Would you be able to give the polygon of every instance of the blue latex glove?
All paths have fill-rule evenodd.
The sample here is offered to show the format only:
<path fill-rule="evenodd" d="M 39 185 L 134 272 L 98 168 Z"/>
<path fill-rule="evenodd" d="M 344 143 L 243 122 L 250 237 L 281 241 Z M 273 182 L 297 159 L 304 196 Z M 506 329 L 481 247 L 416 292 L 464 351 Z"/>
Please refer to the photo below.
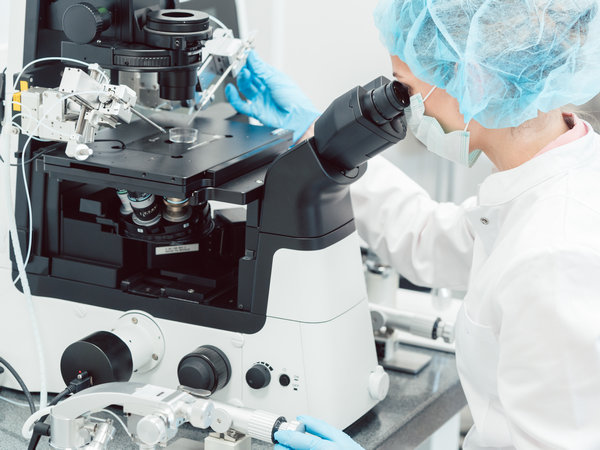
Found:
<path fill-rule="evenodd" d="M 292 449 L 297 450 L 364 450 L 361 446 L 351 439 L 347 434 L 323 421 L 307 416 L 300 416 L 296 419 L 305 424 L 307 433 L 303 433 L 292 431 L 277 431 L 274 436 L 278 443 L 275 447 L 276 450 Z"/>
<path fill-rule="evenodd" d="M 226 97 L 233 107 L 240 113 L 248 115 L 258 120 L 263 124 L 271 127 L 288 129 L 293 131 L 293 141 L 297 141 L 320 115 L 312 103 L 295 83 L 288 76 L 260 60 L 253 50 L 248 56 L 247 62 L 237 78 L 237 84 L 240 91 L 249 101 L 242 100 L 235 86 L 228 84 L 225 90 Z"/>

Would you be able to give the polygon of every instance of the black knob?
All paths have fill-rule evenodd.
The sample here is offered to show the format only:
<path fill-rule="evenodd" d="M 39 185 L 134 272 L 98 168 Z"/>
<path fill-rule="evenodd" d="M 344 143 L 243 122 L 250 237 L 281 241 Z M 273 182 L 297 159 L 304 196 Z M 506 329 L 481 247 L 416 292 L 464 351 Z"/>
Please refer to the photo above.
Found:
<path fill-rule="evenodd" d="M 195 351 L 185 356 L 180 362 L 177 370 L 179 382 L 183 386 L 210 391 L 211 394 L 225 386 L 229 381 L 231 374 L 231 366 L 225 354 L 216 347 L 206 345 L 197 348 Z"/>
<path fill-rule="evenodd" d="M 114 334 L 106 331 L 98 331 L 68 346 L 63 353 L 60 364 L 63 380 L 67 384 L 75 378 L 79 372 L 85 370 L 90 374 L 95 385 L 109 382 L 122 381 L 129 381 L 133 371 L 133 364 L 131 352 L 126 343 Z"/>
<path fill-rule="evenodd" d="M 256 364 L 246 372 L 246 380 L 249 386 L 254 389 L 260 389 L 266 387 L 270 383 L 271 377 L 270 370 L 265 366 L 261 364 Z"/>
<path fill-rule="evenodd" d="M 87 44 L 97 39 L 103 31 L 110 27 L 111 23 L 111 13 L 105 8 L 97 8 L 86 2 L 76 4 L 72 5 L 65 10 L 62 20 L 63 30 L 67 37 L 73 42 L 80 44 Z"/>

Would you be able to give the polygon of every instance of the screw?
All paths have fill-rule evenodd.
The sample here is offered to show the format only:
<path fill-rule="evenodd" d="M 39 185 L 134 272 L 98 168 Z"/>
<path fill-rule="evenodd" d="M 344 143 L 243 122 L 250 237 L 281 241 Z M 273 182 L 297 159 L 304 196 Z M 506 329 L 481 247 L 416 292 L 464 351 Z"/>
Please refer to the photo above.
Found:
<path fill-rule="evenodd" d="M 138 319 L 136 317 L 132 317 L 132 322 L 133 324 L 137 324 L 138 323 Z"/>
<path fill-rule="evenodd" d="M 259 184 L 263 184 L 263 180 L 259 180 L 261 179 L 255 181 L 257 182 L 255 183 Z"/>
<path fill-rule="evenodd" d="M 487 225 L 489 222 L 487 218 L 483 217 L 480 220 L 483 225 Z"/>
<path fill-rule="evenodd" d="M 196 291 L 193 289 L 188 289 L 188 291 L 186 291 L 190 294 L 192 294 Z"/>
<path fill-rule="evenodd" d="M 153 360 L 157 361 L 159 358 L 157 354 L 153 354 L 152 357 Z"/>

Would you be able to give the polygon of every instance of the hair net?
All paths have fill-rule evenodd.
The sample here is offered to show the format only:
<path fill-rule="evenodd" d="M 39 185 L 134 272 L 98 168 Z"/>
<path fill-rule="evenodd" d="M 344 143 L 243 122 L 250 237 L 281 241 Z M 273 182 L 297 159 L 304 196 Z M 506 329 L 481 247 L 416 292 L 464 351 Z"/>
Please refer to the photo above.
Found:
<path fill-rule="evenodd" d="M 442 88 L 459 101 L 460 109 L 466 120 L 474 119 L 487 128 L 499 128 L 516 126 L 538 115 L 538 110 L 546 112 L 570 103 L 578 105 L 587 102 L 600 91 L 600 16 L 596 0 L 381 0 L 374 13 L 376 25 L 389 52 L 404 61 L 419 79 Z"/>

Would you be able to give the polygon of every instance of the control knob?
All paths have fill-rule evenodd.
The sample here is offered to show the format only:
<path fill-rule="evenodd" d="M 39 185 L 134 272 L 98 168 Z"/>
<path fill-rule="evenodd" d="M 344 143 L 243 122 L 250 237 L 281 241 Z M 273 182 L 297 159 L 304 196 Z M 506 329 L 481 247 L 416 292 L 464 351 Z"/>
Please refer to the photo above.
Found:
<path fill-rule="evenodd" d="M 91 42 L 97 40 L 101 33 L 110 27 L 111 23 L 111 13 L 105 8 L 97 8 L 87 2 L 83 2 L 72 5 L 65 10 L 62 20 L 63 31 L 70 40 L 78 44 L 86 44 Z"/>
<path fill-rule="evenodd" d="M 217 348 L 209 345 L 199 347 L 193 352 L 185 356 L 180 362 L 177 371 L 180 384 L 187 387 L 209 391 L 211 394 L 225 386 L 228 382 L 231 376 L 231 366 L 225 354 Z"/>
<path fill-rule="evenodd" d="M 271 380 L 271 376 L 269 368 L 262 364 L 254 364 L 246 373 L 246 379 L 247 383 L 251 388 L 256 389 L 260 389 L 265 387 L 269 384 Z"/>

